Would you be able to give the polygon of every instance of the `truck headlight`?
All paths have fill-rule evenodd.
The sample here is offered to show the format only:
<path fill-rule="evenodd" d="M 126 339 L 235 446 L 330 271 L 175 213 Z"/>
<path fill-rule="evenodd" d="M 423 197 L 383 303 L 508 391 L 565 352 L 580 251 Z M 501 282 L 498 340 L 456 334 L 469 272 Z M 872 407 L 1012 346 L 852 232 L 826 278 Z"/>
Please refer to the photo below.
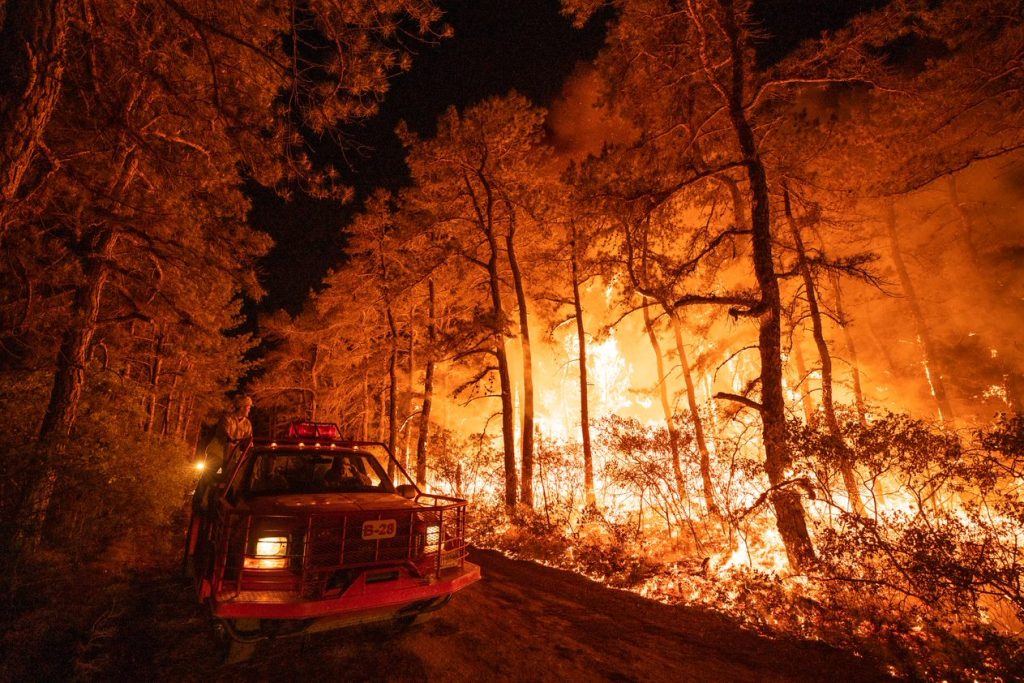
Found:
<path fill-rule="evenodd" d="M 425 542 L 424 553 L 437 553 L 440 547 L 441 537 L 441 528 L 437 525 L 431 525 L 426 527 L 425 538 Z"/>
<path fill-rule="evenodd" d="M 258 537 L 255 546 L 255 556 L 247 556 L 244 560 L 244 569 L 288 569 L 288 560 L 287 556 L 288 546 L 288 538 L 283 536 Z"/>

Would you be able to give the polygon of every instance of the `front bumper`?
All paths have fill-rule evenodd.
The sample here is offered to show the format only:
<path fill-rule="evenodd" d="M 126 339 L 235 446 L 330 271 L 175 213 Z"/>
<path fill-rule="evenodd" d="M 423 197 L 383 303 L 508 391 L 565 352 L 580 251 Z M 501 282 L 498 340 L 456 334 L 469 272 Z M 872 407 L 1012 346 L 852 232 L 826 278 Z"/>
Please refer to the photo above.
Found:
<path fill-rule="evenodd" d="M 304 600 L 297 593 L 282 591 L 247 591 L 233 594 L 228 598 L 211 600 L 213 615 L 221 619 L 313 619 L 340 615 L 356 617 L 360 614 L 392 610 L 399 613 L 404 607 L 445 597 L 472 584 L 481 578 L 479 566 L 465 561 L 461 567 L 442 570 L 438 576 L 416 577 L 403 568 L 393 570 L 399 575 L 393 580 L 373 582 L 366 581 L 375 571 L 364 572 L 340 596 L 315 600 Z"/>

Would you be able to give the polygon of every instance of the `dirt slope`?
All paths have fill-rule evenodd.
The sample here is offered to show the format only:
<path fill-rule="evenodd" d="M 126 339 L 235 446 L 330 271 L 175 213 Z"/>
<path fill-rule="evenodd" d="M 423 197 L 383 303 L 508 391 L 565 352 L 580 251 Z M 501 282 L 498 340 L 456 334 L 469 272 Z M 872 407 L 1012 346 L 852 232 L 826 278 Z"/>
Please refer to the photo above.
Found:
<path fill-rule="evenodd" d="M 174 576 L 151 573 L 136 577 L 137 600 L 123 616 L 117 633 L 103 657 L 98 679 L 165 681 L 195 680 L 262 681 L 497 681 L 864 681 L 885 680 L 880 670 L 854 656 L 817 643 L 772 640 L 747 632 L 717 614 L 662 605 L 625 592 L 612 590 L 570 573 L 506 558 L 495 552 L 476 551 L 469 558 L 482 566 L 485 579 L 461 593 L 434 617 L 400 634 L 376 626 L 263 642 L 250 662 L 222 667 L 218 650 L 202 612 L 190 602 L 189 588 Z"/>

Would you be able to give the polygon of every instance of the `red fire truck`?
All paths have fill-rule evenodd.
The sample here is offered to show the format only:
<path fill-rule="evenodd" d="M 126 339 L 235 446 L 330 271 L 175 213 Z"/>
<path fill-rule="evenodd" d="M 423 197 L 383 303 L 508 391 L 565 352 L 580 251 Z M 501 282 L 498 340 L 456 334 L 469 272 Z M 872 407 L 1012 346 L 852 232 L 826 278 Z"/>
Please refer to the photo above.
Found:
<path fill-rule="evenodd" d="M 341 440 L 336 425 L 294 422 L 285 438 L 238 443 L 218 475 L 210 473 L 197 490 L 186 543 L 185 567 L 194 577 L 198 599 L 209 606 L 229 645 L 229 659 L 243 659 L 260 639 L 392 619 L 405 624 L 446 604 L 453 594 L 481 578 L 479 568 L 466 560 L 466 500 L 420 492 L 384 444 Z"/>

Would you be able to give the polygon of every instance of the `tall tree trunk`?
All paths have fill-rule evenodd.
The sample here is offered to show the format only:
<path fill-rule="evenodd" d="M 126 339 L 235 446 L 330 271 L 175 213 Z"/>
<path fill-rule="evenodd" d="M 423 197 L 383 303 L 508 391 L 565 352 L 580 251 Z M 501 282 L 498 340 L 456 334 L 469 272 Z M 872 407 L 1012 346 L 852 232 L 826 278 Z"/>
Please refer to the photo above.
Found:
<path fill-rule="evenodd" d="M 422 487 L 426 485 L 427 463 L 427 448 L 433 392 L 433 379 L 435 362 L 434 358 L 436 338 L 435 286 L 432 277 L 428 282 L 428 313 L 427 340 L 428 346 L 423 391 L 423 401 L 420 415 L 415 464 L 417 485 Z"/>
<path fill-rule="evenodd" d="M 710 465 L 710 454 L 698 405 L 695 389 L 682 335 L 682 324 L 676 312 L 669 306 L 663 303 L 663 308 L 670 320 L 673 330 L 682 373 L 685 385 L 688 405 L 694 430 L 694 435 L 700 459 L 700 469 L 705 503 L 708 514 L 717 518 L 720 514 L 715 498 Z"/>
<path fill-rule="evenodd" d="M 521 453 L 521 504 L 532 508 L 534 504 L 533 485 L 534 416 L 534 391 L 532 353 L 528 319 L 528 310 L 522 275 L 515 250 L 515 217 L 512 206 L 507 206 L 510 213 L 509 230 L 506 236 L 506 246 L 517 300 L 522 356 L 523 374 Z"/>
<path fill-rule="evenodd" d="M 26 494 L 16 518 L 12 558 L 15 564 L 34 550 L 39 541 L 52 500 L 55 481 L 55 470 L 76 422 L 81 395 L 85 385 L 89 348 L 97 328 L 104 287 L 109 276 L 109 265 L 119 234 L 114 228 L 101 228 L 88 238 L 92 243 L 85 243 L 82 283 L 76 288 L 72 310 L 72 318 L 63 334 L 47 409 L 41 423 L 37 445 L 38 466 L 34 470 L 35 477 L 27 482 Z M 107 189 L 109 197 L 123 198 L 138 169 L 133 147 L 123 146 L 119 150 L 119 162 Z M 136 100 L 131 100 L 126 113 L 130 112 Z"/>
<path fill-rule="evenodd" d="M 505 506 L 512 508 L 517 504 L 518 486 L 515 457 L 513 406 L 511 382 L 508 359 L 503 335 L 498 334 L 494 341 L 495 345 L 493 351 L 498 364 L 502 411 L 502 427 L 505 480 Z"/>
<path fill-rule="evenodd" d="M 822 404 L 829 433 L 840 455 L 839 462 L 839 469 L 849 498 L 851 510 L 859 515 L 865 514 L 852 461 L 852 453 L 846 444 L 836 415 L 833 394 L 832 359 L 824 334 L 822 317 L 817 297 L 816 286 L 800 231 L 793 216 L 789 192 L 784 183 L 784 211 L 796 249 L 798 260 L 798 265 L 805 288 L 805 294 L 812 323 L 812 333 L 819 355 L 822 377 Z"/>
<path fill-rule="evenodd" d="M 501 404 L 502 408 L 502 427 L 505 481 L 505 504 L 510 508 L 516 506 L 518 494 L 518 486 L 515 456 L 514 429 L 514 410 L 510 371 L 502 325 L 504 318 L 497 267 L 497 246 L 495 242 L 492 260 L 489 265 L 490 287 L 495 328 L 493 332 L 494 344 L 493 350 L 498 366 Z"/>
<path fill-rule="evenodd" d="M 1 5 L 3 24 L 0 28 L 0 243 L 4 242 L 9 226 L 10 211 L 59 99 L 65 62 L 65 48 L 70 20 L 70 0 L 7 0 Z"/>
<path fill-rule="evenodd" d="M 177 402 L 177 390 L 180 380 L 181 373 L 179 364 L 179 370 L 174 374 L 171 385 L 166 394 L 166 400 L 163 404 L 161 430 L 161 436 L 167 436 L 172 433 L 171 424 L 172 405 Z"/>
<path fill-rule="evenodd" d="M 196 400 L 194 395 L 189 394 L 187 402 L 184 405 L 184 415 L 181 433 L 183 438 L 187 440 L 193 417 L 195 410 L 194 406 Z M 194 456 L 198 445 L 198 440 L 201 429 L 197 429 L 196 443 L 193 452 Z"/>
<path fill-rule="evenodd" d="M 163 334 L 156 333 L 154 341 L 154 347 L 152 363 L 150 369 L 150 394 L 148 398 L 146 421 L 144 431 L 147 433 L 152 433 L 155 426 L 157 408 L 159 396 L 159 379 L 162 369 Z"/>
<path fill-rule="evenodd" d="M 177 408 L 174 419 L 173 435 L 183 441 L 187 441 L 187 435 L 184 429 L 185 425 L 184 421 L 186 405 L 186 393 L 181 392 L 176 400 Z"/>
<path fill-rule="evenodd" d="M 388 412 L 387 404 L 388 390 L 388 385 L 382 384 L 380 393 L 378 399 L 377 442 L 385 442 L 386 432 L 385 428 L 386 422 L 385 416 Z M 390 362 L 390 353 L 388 357 Z"/>
<path fill-rule="evenodd" d="M 34 477 L 28 482 L 24 502 L 19 512 L 13 554 L 16 561 L 33 552 L 39 541 L 51 502 L 56 479 L 56 469 L 74 427 L 85 382 L 89 348 L 97 328 L 103 292 L 109 273 L 108 260 L 116 242 L 117 234 L 109 229 L 98 233 L 89 252 L 80 284 L 75 291 L 73 305 L 74 319 L 63 334 L 56 362 L 56 369 L 48 405 L 39 430 Z"/>
<path fill-rule="evenodd" d="M 409 466 L 408 462 L 410 447 L 412 426 L 413 398 L 415 391 L 415 328 L 414 323 L 415 307 L 410 305 L 409 322 L 409 336 L 407 350 L 407 388 L 403 405 L 403 440 L 402 453 L 400 461 L 403 468 L 407 470 Z"/>
<path fill-rule="evenodd" d="M 656 357 L 656 366 L 660 400 L 669 437 L 669 441 L 672 459 L 673 472 L 679 500 L 685 500 L 685 481 L 682 474 L 679 450 L 679 435 L 674 423 L 671 404 L 668 396 L 667 381 L 661 347 L 649 313 L 649 302 L 645 299 L 643 307 L 643 317 L 648 336 Z"/>
<path fill-rule="evenodd" d="M 397 439 L 397 374 L 398 334 L 393 313 L 388 303 L 386 314 L 390 332 L 390 348 L 388 366 L 388 447 L 393 459 L 389 460 L 388 475 L 394 481 L 395 475 L 394 458 Z"/>
<path fill-rule="evenodd" d="M 501 287 L 499 267 L 499 246 L 495 230 L 493 213 L 494 207 L 493 191 L 487 178 L 481 173 L 478 178 L 486 194 L 485 204 L 477 210 L 479 226 L 487 241 L 489 250 L 486 266 L 492 309 L 492 322 L 493 352 L 498 366 L 502 420 L 502 431 L 505 483 L 505 503 L 508 508 L 514 508 L 518 499 L 518 476 L 515 459 L 515 436 L 513 392 L 504 331 L 505 315 L 501 294 Z"/>
<path fill-rule="evenodd" d="M 938 409 L 940 421 L 945 422 L 953 419 L 954 415 L 937 362 L 937 354 L 930 328 L 926 321 L 918 298 L 904 261 L 897 234 L 895 206 L 891 201 L 887 207 L 885 221 L 886 228 L 890 244 L 892 259 L 917 328 L 919 342 L 922 347 L 925 376 Z"/>
<path fill-rule="evenodd" d="M 587 363 L 587 347 L 580 291 L 580 277 L 578 260 L 576 227 L 573 223 L 570 250 L 574 313 L 577 331 L 579 351 L 579 376 L 581 427 L 581 437 L 582 441 L 585 496 L 585 503 L 588 508 L 596 507 L 592 449 L 589 422 L 588 378 Z"/>
<path fill-rule="evenodd" d="M 843 303 L 841 282 L 838 273 L 832 273 L 831 279 L 838 323 L 843 333 L 848 355 L 856 408 L 859 422 L 863 427 L 867 427 L 866 410 L 866 405 L 861 382 L 858 356 L 855 341 L 853 337 Z"/>
<path fill-rule="evenodd" d="M 308 410 L 309 420 L 315 422 L 320 419 L 319 406 L 319 374 L 320 344 L 314 343 L 312 347 L 312 354 L 310 368 L 310 389 L 308 393 L 309 399 L 309 405 Z"/>
<path fill-rule="evenodd" d="M 369 388 L 369 366 L 368 364 L 363 373 L 363 412 L 361 424 L 360 439 L 365 441 L 369 439 L 370 419 L 372 399 Z"/>
<path fill-rule="evenodd" d="M 790 329 L 792 338 L 791 354 L 797 373 L 797 383 L 793 386 L 800 398 L 807 426 L 813 425 L 815 413 L 815 406 L 811 394 L 810 377 L 808 372 L 799 337 L 799 327 L 793 324 Z"/>
<path fill-rule="evenodd" d="M 782 380 L 781 343 L 781 305 L 778 281 L 774 267 L 768 181 L 751 126 L 746 117 L 744 88 L 746 51 L 740 33 L 733 0 L 720 0 L 725 13 L 723 29 L 728 37 L 731 72 L 727 102 L 730 118 L 746 168 L 751 196 L 752 253 L 754 269 L 760 292 L 759 314 L 759 351 L 761 363 L 761 409 L 763 442 L 765 450 L 765 469 L 772 489 L 771 498 L 776 515 L 778 528 L 786 549 L 790 565 L 799 571 L 814 562 L 815 554 L 808 530 L 800 495 L 787 481 L 787 470 L 792 461 L 786 441 L 785 407 Z"/>

